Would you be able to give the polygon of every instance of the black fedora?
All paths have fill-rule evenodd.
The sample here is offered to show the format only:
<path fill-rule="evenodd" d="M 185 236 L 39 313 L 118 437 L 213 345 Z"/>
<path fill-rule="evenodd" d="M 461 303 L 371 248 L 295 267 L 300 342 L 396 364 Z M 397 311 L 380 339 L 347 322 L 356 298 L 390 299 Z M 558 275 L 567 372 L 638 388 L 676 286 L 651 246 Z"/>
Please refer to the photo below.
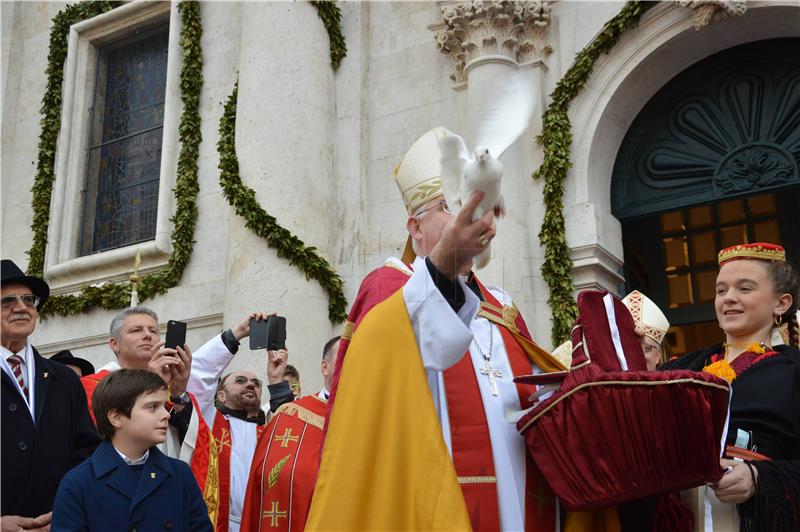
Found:
<path fill-rule="evenodd" d="M 62 350 L 50 357 L 50 359 L 66 365 L 75 366 L 81 370 L 81 375 L 84 376 L 90 375 L 95 373 L 95 368 L 90 362 L 84 359 L 76 357 L 72 354 L 70 350 Z"/>
<path fill-rule="evenodd" d="M 2 285 L 13 284 L 21 284 L 27 286 L 34 294 L 40 298 L 40 302 L 39 307 L 44 304 L 49 295 L 50 291 L 48 284 L 43 279 L 36 277 L 28 276 L 11 260 L 3 259 L 0 264 L 0 282 Z"/>

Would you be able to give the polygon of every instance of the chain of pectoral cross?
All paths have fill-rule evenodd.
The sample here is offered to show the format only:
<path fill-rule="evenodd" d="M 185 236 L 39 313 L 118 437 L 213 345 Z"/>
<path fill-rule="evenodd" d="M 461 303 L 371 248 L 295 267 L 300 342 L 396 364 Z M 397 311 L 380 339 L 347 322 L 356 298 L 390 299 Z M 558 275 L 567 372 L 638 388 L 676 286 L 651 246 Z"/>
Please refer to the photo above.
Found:
<path fill-rule="evenodd" d="M 502 376 L 502 372 L 494 368 L 491 363 L 491 359 L 493 346 L 494 326 L 490 321 L 489 324 L 489 345 L 488 354 L 483 352 L 483 351 L 475 338 L 473 338 L 473 342 L 484 360 L 484 366 L 480 369 L 480 373 L 488 377 L 491 392 L 493 396 L 498 396 L 496 378 Z"/>

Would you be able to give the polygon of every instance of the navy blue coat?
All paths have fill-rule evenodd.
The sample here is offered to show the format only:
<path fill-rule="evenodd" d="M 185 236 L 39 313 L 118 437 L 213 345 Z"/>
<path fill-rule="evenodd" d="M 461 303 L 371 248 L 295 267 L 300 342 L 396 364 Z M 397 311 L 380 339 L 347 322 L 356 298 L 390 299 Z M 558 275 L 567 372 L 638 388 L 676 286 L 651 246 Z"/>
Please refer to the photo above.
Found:
<path fill-rule="evenodd" d="M 43 358 L 34 348 L 35 386 L 35 424 L 28 410 L 27 406 L 10 377 L 2 370 L 2 447 L 0 465 L 2 482 L 0 504 L 3 515 L 18 515 L 34 517 L 51 511 L 58 484 L 69 469 L 78 465 L 91 455 L 100 441 L 88 413 L 86 395 L 76 374 L 68 366 Z"/>
<path fill-rule="evenodd" d="M 103 441 L 91 457 L 66 475 L 63 479 L 57 493 L 53 511 L 52 531 L 132 531 L 147 532 L 165 530 L 214 532 L 199 487 L 188 465 L 176 459 L 167 457 L 155 447 L 150 449 L 149 456 L 139 475 L 127 465 L 108 441 Z"/>

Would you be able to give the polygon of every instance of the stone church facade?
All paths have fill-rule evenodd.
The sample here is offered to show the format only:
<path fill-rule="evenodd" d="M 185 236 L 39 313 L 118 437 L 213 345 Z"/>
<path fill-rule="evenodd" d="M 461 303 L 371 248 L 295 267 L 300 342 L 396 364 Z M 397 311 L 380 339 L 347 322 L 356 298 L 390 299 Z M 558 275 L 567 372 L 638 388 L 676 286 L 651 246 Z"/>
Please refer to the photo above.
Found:
<path fill-rule="evenodd" d="M 189 345 L 196 347 L 252 310 L 275 311 L 287 317 L 289 360 L 299 368 L 307 392 L 318 388 L 322 344 L 342 328 L 328 319 L 328 294 L 248 228 L 221 192 L 218 145 L 223 107 L 238 79 L 236 150 L 241 178 L 264 209 L 328 261 L 344 282 L 344 295 L 351 302 L 365 274 L 403 250 L 406 214 L 391 174 L 412 142 L 428 129 L 441 125 L 470 139 L 495 80 L 515 69 L 529 69 L 537 104 L 529 130 L 505 153 L 503 191 L 509 216 L 500 223 L 494 258 L 480 278 L 505 287 L 523 313 L 535 339 L 550 347 L 549 288 L 540 271 L 546 256 L 538 235 L 544 217 L 543 182 L 530 177 L 543 161 L 543 147 L 535 142 L 552 92 L 580 52 L 626 4 L 622 2 L 547 1 L 475 2 L 338 2 L 347 55 L 334 71 L 329 55 L 330 39 L 316 9 L 307 2 L 201 2 L 203 56 L 196 226 L 191 257 L 176 287 L 145 302 L 162 318 L 189 322 Z M 800 172 L 800 5 L 794 1 L 683 0 L 657 3 L 602 56 L 568 108 L 573 138 L 562 206 L 574 289 L 603 288 L 621 295 L 634 287 L 650 294 L 676 326 L 669 340 L 675 353 L 715 338 L 708 291 L 716 248 L 739 239 L 780 241 L 796 265 L 800 257 Z M 138 251 L 142 276 L 165 269 L 170 257 L 180 116 L 181 19 L 175 3 L 134 1 L 73 25 L 69 34 L 44 271 L 55 294 L 70 294 L 90 284 L 127 282 Z M 2 254 L 26 268 L 33 232 L 32 189 L 37 159 L 51 20 L 66 4 L 54 2 L 2 2 Z M 113 357 L 106 344 L 113 311 L 96 308 L 73 317 L 52 316 L 38 325 L 33 342 L 46 356 L 66 347 L 101 366 Z M 151 226 L 148 234 L 135 234 L 129 222 L 125 239 L 101 234 L 109 208 L 87 209 L 104 201 L 97 177 L 108 164 L 123 164 L 102 147 L 128 141 L 125 166 L 152 176 L 136 182 L 136 194 L 122 195 Z M 141 68 L 121 46 L 130 44 L 155 63 L 140 82 L 145 88 L 162 84 L 125 124 L 137 119 L 147 136 L 110 141 L 99 135 L 115 128 L 97 118 L 98 109 L 120 95 L 110 90 L 118 68 Z M 243 347 L 233 366 L 265 373 L 265 359 Z M 162 52 L 147 52 L 161 38 Z"/>

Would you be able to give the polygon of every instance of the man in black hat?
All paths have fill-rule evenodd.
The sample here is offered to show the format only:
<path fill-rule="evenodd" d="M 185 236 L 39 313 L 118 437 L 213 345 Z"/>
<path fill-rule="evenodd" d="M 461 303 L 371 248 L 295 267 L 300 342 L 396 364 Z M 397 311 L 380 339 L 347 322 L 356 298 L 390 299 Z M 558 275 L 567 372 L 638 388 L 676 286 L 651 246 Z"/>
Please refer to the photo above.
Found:
<path fill-rule="evenodd" d="M 90 375 L 95 373 L 95 369 L 92 363 L 84 359 L 74 356 L 71 351 L 66 349 L 58 352 L 50 357 L 50 360 L 56 361 L 69 367 L 80 377 Z"/>
<path fill-rule="evenodd" d="M 0 291 L 0 339 L 2 358 L 2 450 L 0 457 L 0 478 L 2 493 L 0 511 L 2 530 L 34 529 L 49 526 L 54 497 L 60 480 L 68 470 L 81 462 L 91 454 L 99 441 L 88 414 L 86 398 L 77 376 L 70 368 L 42 357 L 30 343 L 29 337 L 35 329 L 39 306 L 49 297 L 49 287 L 43 279 L 25 275 L 13 261 L 2 259 Z"/>

